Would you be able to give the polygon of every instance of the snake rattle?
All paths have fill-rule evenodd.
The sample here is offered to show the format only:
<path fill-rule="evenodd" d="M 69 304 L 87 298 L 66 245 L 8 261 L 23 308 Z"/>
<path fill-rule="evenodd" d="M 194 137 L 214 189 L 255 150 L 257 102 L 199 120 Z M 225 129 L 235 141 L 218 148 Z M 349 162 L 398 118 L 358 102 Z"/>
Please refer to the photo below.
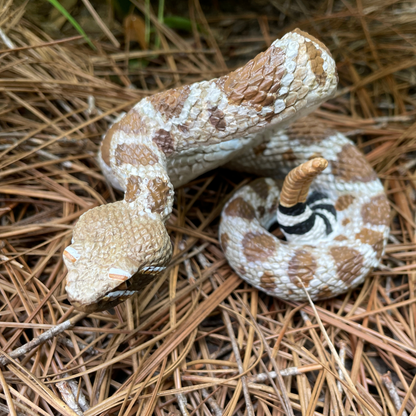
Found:
<path fill-rule="evenodd" d="M 310 35 L 297 29 L 287 34 L 243 67 L 223 77 L 173 89 L 142 99 L 120 120 L 111 127 L 104 138 L 98 157 L 103 172 L 113 186 L 125 192 L 124 200 L 94 208 L 83 214 L 74 228 L 72 243 L 62 254 L 68 270 L 66 289 L 69 299 L 76 309 L 87 312 L 100 311 L 115 306 L 146 286 L 165 270 L 171 258 L 171 242 L 164 224 L 172 210 L 174 189 L 203 173 L 221 165 L 274 178 L 287 175 L 280 192 L 276 179 L 267 178 L 259 179 L 236 192 L 224 208 L 220 226 L 220 241 L 227 259 L 239 276 L 257 288 L 275 296 L 296 300 L 305 300 L 304 286 L 313 299 L 335 296 L 361 283 L 370 270 L 379 264 L 387 240 L 390 210 L 383 188 L 375 173 L 351 141 L 339 133 L 324 128 L 313 117 L 305 117 L 335 92 L 338 80 L 334 61 L 326 47 Z M 266 230 L 277 219 L 278 224 L 286 239 L 282 241 Z"/>

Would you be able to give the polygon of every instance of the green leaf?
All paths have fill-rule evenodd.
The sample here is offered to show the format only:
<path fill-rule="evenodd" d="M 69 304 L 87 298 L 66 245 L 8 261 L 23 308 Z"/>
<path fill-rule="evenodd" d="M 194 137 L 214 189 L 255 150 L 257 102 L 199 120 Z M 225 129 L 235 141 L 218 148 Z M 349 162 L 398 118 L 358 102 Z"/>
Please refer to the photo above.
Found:
<path fill-rule="evenodd" d="M 84 38 L 93 50 L 97 50 L 93 44 L 87 35 L 78 23 L 68 12 L 59 2 L 58 0 L 48 0 L 56 9 L 62 13 L 73 26 Z"/>
<path fill-rule="evenodd" d="M 185 30 L 186 31 L 191 32 L 192 30 L 192 24 L 190 20 L 186 18 L 179 16 L 166 16 L 168 17 L 164 17 L 164 24 L 169 27 L 173 29 Z"/>

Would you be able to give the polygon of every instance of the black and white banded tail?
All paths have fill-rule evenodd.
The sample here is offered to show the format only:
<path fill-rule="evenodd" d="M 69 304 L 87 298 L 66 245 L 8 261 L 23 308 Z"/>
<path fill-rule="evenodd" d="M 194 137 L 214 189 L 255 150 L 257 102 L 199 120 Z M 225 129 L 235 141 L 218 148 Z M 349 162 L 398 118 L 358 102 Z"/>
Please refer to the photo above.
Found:
<path fill-rule="evenodd" d="M 308 198 L 306 202 L 300 202 L 293 206 L 287 207 L 280 204 L 277 213 L 277 221 L 280 228 L 288 241 L 299 240 L 311 241 L 328 236 L 333 233 L 336 228 L 337 222 L 337 216 L 335 208 L 332 202 L 325 193 L 314 191 Z"/>

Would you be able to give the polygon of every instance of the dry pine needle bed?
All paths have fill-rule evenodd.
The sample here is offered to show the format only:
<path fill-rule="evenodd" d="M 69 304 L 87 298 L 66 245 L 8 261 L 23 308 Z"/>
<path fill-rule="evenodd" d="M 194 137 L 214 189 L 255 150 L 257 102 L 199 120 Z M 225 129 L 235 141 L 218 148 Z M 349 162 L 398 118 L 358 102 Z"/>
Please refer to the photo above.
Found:
<path fill-rule="evenodd" d="M 261 415 L 416 415 L 416 260 L 415 220 L 416 188 L 415 3 L 394 1 L 276 1 L 247 3 L 244 7 L 236 2 L 208 2 L 204 10 L 196 0 L 172 6 L 172 12 L 189 18 L 189 29 L 175 29 L 158 21 L 157 10 L 135 1 L 136 13 L 147 12 L 153 31 L 147 47 L 142 38 L 129 43 L 128 30 L 112 18 L 105 1 L 98 12 L 88 0 L 79 1 L 78 7 L 98 29 L 93 37 L 96 50 L 92 50 L 75 31 L 51 38 L 40 26 L 26 19 L 24 6 L 1 0 L 0 5 L 0 263 L 0 414 L 23 415 Z M 338 298 L 311 304 L 298 304 L 269 297 L 243 283 L 226 263 L 216 235 L 221 208 L 231 193 L 254 178 L 221 169 L 210 172 L 177 190 L 175 210 L 167 225 L 175 251 L 169 270 L 140 294 L 109 311 L 87 315 L 76 313 L 67 300 L 62 252 L 70 242 L 74 222 L 90 208 L 123 198 L 105 182 L 94 158 L 102 136 L 115 117 L 143 97 L 165 89 L 225 74 L 266 48 L 275 39 L 297 27 L 317 37 L 329 47 L 336 61 L 340 79 L 337 95 L 316 112 L 324 124 L 343 132 L 357 143 L 381 178 L 390 200 L 392 211 L 391 234 L 381 268 L 375 270 L 362 287 Z M 40 346 L 32 344 L 41 334 L 48 339 Z M 52 336 L 50 329 L 66 329 Z"/>

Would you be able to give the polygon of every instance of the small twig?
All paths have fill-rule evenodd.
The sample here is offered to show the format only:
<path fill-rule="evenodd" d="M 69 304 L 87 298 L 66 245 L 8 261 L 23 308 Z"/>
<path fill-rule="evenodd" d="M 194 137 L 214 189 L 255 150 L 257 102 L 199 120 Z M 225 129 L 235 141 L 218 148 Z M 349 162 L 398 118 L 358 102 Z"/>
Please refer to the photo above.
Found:
<path fill-rule="evenodd" d="M 346 348 L 346 344 L 343 340 L 342 342 L 341 340 L 340 345 L 339 355 L 342 366 L 345 367 Z M 341 382 L 338 379 L 337 384 L 337 386 L 340 393 L 342 394 L 343 392 L 343 390 Z M 338 372 L 340 379 L 340 380 L 344 380 L 344 376 L 342 371 L 341 368 L 338 368 Z"/>
<path fill-rule="evenodd" d="M 397 411 L 401 409 L 402 403 L 396 388 L 391 378 L 391 376 L 390 372 L 387 372 L 387 373 L 381 376 L 383 382 Z M 403 409 L 402 413 L 401 414 L 397 414 L 397 416 L 408 416 L 408 415 L 407 411 Z"/>
<path fill-rule="evenodd" d="M 61 381 L 56 383 L 56 387 L 57 387 L 61 394 L 62 398 L 67 404 L 77 415 L 81 416 L 85 415 L 84 414 L 77 402 L 72 390 L 68 382 L 66 381 Z"/>
<path fill-rule="evenodd" d="M 88 410 L 90 406 L 87 399 L 82 391 L 80 384 L 74 380 L 69 380 L 67 381 L 78 404 L 84 412 Z M 67 377 L 69 375 L 64 373 L 63 377 Z M 80 382 L 81 384 L 81 379 Z"/>
<path fill-rule="evenodd" d="M 189 413 L 186 407 L 187 405 L 187 400 L 185 395 L 181 393 L 177 393 L 179 394 L 175 394 L 175 396 L 177 400 L 178 405 L 183 416 L 189 416 Z"/>
<path fill-rule="evenodd" d="M 316 371 L 322 369 L 322 365 L 318 364 L 311 364 L 306 366 L 298 367 L 289 367 L 280 371 L 280 375 L 284 377 L 290 376 L 294 376 L 304 374 L 311 371 Z M 270 378 L 274 379 L 277 377 L 277 373 L 275 371 L 271 371 L 266 373 L 261 373 L 248 377 L 248 381 L 254 383 L 262 383 L 266 381 Z"/>
<path fill-rule="evenodd" d="M 47 341 L 53 338 L 66 330 L 73 328 L 76 323 L 84 318 L 89 315 L 86 313 L 80 313 L 74 317 L 63 322 L 53 327 L 47 331 L 35 338 L 29 342 L 16 349 L 8 355 L 12 358 L 18 358 L 28 353 L 37 347 L 41 345 Z M 0 365 L 5 365 L 10 361 L 4 356 L 0 356 Z"/>
<path fill-rule="evenodd" d="M 208 403 L 214 413 L 215 416 L 221 416 L 223 415 L 223 411 L 222 410 L 216 401 L 212 396 L 214 393 L 215 395 L 215 390 L 214 392 L 210 394 L 204 387 L 201 391 L 203 397 Z"/>

